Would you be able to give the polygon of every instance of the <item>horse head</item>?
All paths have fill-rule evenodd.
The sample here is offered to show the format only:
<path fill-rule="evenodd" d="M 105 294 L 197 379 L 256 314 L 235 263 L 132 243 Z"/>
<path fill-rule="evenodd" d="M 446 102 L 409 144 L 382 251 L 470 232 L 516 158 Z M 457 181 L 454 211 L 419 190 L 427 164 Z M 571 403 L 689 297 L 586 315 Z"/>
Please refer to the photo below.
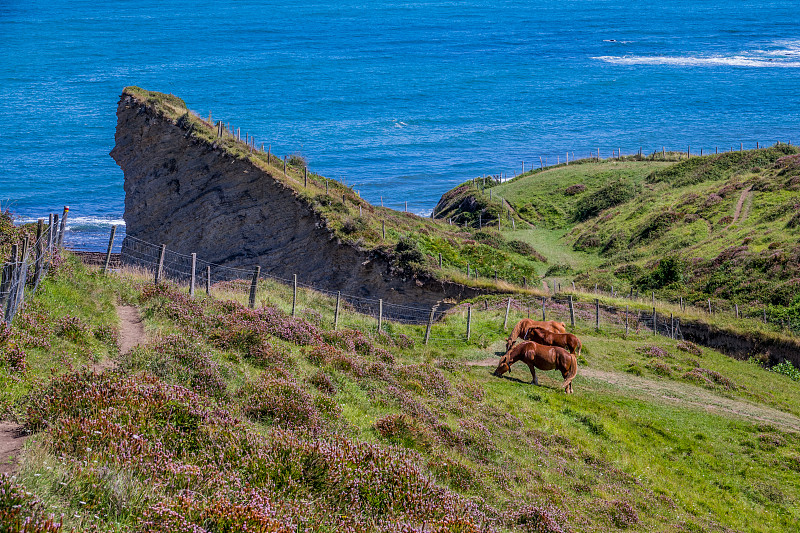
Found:
<path fill-rule="evenodd" d="M 507 350 L 507 351 L 501 358 L 495 371 L 493 375 L 500 376 L 505 373 L 510 372 L 510 366 L 513 361 L 512 353 L 513 347 L 512 345 L 512 349 Z"/>

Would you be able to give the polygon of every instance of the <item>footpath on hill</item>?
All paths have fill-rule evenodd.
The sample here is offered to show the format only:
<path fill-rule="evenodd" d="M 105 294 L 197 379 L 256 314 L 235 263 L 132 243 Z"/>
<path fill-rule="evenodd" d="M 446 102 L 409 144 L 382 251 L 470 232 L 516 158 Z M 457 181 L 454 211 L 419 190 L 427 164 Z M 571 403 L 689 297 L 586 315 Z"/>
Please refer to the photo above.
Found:
<path fill-rule="evenodd" d="M 20 455 L 24 444 L 28 436 L 20 424 L 8 421 L 0 421 L 0 474 L 6 473 L 13 474 L 18 468 Z M 138 345 L 146 341 L 146 336 L 142 319 L 136 307 L 132 306 L 117 306 L 117 313 L 119 317 L 120 325 L 119 345 L 121 354 L 125 354 Z M 89 367 L 94 372 L 99 373 L 106 369 L 116 367 L 115 361 L 107 358 Z"/>
<path fill-rule="evenodd" d="M 800 431 L 800 418 L 773 408 L 719 395 L 696 386 L 669 380 L 655 380 L 620 372 L 605 371 L 583 366 L 579 366 L 577 379 L 584 378 L 594 382 L 589 386 L 611 387 L 624 390 L 626 395 L 641 398 L 652 399 L 690 409 L 698 409 L 727 416 L 731 415 L 773 425 L 789 431 Z M 548 372 L 538 371 L 541 385 L 559 387 L 562 377 L 556 372 Z M 493 369 L 498 363 L 499 356 L 491 356 L 484 359 L 467 362 L 468 366 Z M 512 379 L 530 381 L 529 371 L 524 364 L 520 363 L 511 368 L 520 372 L 514 372 Z"/>

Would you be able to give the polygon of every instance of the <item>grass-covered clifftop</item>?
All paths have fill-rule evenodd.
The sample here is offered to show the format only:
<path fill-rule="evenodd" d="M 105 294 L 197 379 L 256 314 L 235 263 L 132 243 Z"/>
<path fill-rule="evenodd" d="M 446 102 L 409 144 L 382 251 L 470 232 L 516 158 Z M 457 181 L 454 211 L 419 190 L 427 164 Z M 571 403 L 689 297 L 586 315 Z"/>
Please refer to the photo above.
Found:
<path fill-rule="evenodd" d="M 800 322 L 800 302 L 796 288 L 800 274 L 800 244 L 795 227 L 800 225 L 800 154 L 797 147 L 780 144 L 767 148 L 674 160 L 678 154 L 668 154 L 664 161 L 659 153 L 649 158 L 599 161 L 584 161 L 529 173 L 492 187 L 492 197 L 502 197 L 518 215 L 535 226 L 506 236 L 527 241 L 551 262 L 561 266 L 548 274 L 592 288 L 597 283 L 602 290 L 623 293 L 656 291 L 656 296 L 677 301 L 680 297 L 703 305 L 711 298 L 713 307 L 733 308 L 734 304 L 753 316 L 766 310 L 771 320 Z M 439 205 L 443 212 L 456 203 L 468 203 L 466 197 L 477 193 L 464 190 L 458 201 Z M 460 216 L 457 210 L 449 209 L 448 216 Z M 476 196 L 486 198 L 486 190 Z"/>
<path fill-rule="evenodd" d="M 524 277 L 532 286 L 540 259 L 527 244 L 503 237 L 494 226 L 481 231 L 449 224 L 445 221 L 431 219 L 370 204 L 350 188 L 337 181 L 309 172 L 306 180 L 304 161 L 296 156 L 288 157 L 285 175 L 284 160 L 257 147 L 250 146 L 223 127 L 220 137 L 220 123 L 213 124 L 191 111 L 179 97 L 128 86 L 123 93 L 186 131 L 187 136 L 241 160 L 247 161 L 290 189 L 313 209 L 338 239 L 345 243 L 386 255 L 401 273 L 450 281 L 491 291 L 514 290 L 512 284 L 521 285 Z M 439 269 L 439 253 L 443 259 Z M 471 276 L 466 276 L 468 264 Z"/>

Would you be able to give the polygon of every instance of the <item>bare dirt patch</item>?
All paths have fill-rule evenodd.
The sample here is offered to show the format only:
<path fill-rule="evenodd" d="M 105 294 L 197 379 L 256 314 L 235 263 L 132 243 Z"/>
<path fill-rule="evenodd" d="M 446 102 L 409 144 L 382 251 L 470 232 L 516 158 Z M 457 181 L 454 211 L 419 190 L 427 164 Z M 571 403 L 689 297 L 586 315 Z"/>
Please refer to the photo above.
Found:
<path fill-rule="evenodd" d="M 19 463 L 19 457 L 24 443 L 28 436 L 23 431 L 22 426 L 11 422 L 0 421 L 0 474 L 11 474 L 15 472 Z"/>
<path fill-rule="evenodd" d="M 121 326 L 120 333 L 120 353 L 123 355 L 128 353 L 131 349 L 140 344 L 146 342 L 146 336 L 142 319 L 137 308 L 133 306 L 117 306 L 117 312 L 120 319 Z"/>

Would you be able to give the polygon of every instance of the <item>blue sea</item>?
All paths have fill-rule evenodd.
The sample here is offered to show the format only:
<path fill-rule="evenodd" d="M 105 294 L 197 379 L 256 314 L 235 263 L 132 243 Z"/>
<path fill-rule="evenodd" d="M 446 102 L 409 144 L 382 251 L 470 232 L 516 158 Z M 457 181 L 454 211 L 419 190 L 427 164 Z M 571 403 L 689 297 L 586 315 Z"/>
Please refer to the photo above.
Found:
<path fill-rule="evenodd" d="M 69 244 L 79 249 L 103 249 L 110 225 L 123 223 L 123 173 L 108 155 L 114 144 L 116 105 L 123 86 L 132 85 L 178 95 L 196 112 L 233 125 L 271 147 L 274 154 L 302 154 L 313 171 L 351 184 L 367 199 L 428 214 L 442 193 L 461 181 L 485 174 L 513 175 L 529 165 L 587 156 L 598 149 L 604 158 L 620 147 L 623 153 L 667 149 L 700 151 L 778 142 L 800 143 L 800 10 L 797 1 L 668 1 L 574 0 L 370 1 L 131 1 L 0 1 L 0 205 L 28 221 L 71 206 Z"/>

